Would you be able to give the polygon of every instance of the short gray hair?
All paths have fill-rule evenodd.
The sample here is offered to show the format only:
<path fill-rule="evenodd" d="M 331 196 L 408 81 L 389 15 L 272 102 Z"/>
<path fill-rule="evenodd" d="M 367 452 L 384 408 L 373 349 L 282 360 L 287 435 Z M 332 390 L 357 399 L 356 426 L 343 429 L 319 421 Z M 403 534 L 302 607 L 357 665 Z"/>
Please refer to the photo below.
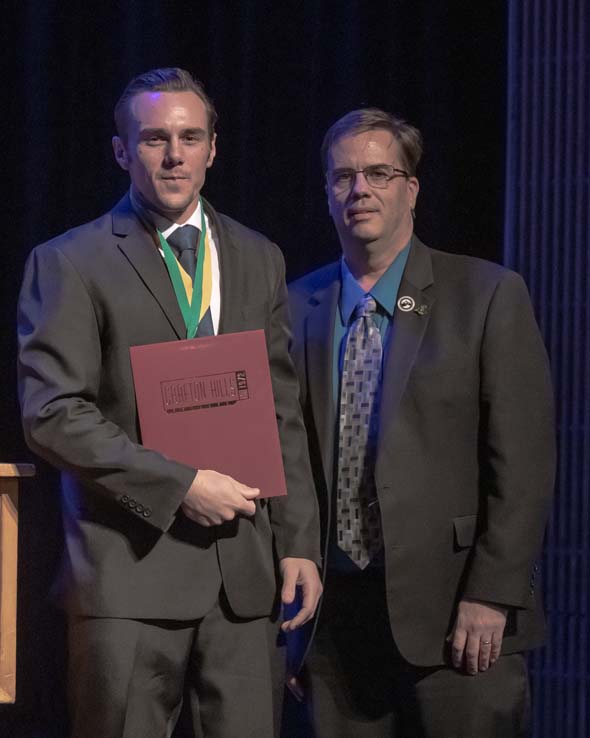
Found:
<path fill-rule="evenodd" d="M 333 144 L 339 139 L 348 135 L 355 135 L 374 130 L 385 130 L 390 132 L 399 145 L 402 160 L 402 164 L 410 176 L 415 176 L 417 167 L 423 154 L 423 139 L 419 130 L 402 119 L 394 115 L 377 108 L 365 108 L 352 111 L 340 118 L 329 128 L 324 137 L 321 148 L 321 157 L 323 169 L 327 173 L 329 152 Z"/>

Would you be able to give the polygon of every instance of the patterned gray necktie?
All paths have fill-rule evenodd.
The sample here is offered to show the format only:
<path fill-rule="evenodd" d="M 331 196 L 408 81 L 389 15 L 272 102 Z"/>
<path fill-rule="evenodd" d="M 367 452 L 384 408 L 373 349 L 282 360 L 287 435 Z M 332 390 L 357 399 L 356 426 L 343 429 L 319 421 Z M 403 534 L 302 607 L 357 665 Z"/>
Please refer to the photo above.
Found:
<path fill-rule="evenodd" d="M 337 544 L 359 568 L 364 569 L 370 561 L 380 550 L 383 544 L 380 515 L 374 479 L 374 467 L 377 435 L 382 347 L 381 336 L 374 319 L 376 302 L 369 294 L 355 308 L 354 321 L 348 332 L 343 362 L 340 398 L 338 466 L 337 479 Z"/>

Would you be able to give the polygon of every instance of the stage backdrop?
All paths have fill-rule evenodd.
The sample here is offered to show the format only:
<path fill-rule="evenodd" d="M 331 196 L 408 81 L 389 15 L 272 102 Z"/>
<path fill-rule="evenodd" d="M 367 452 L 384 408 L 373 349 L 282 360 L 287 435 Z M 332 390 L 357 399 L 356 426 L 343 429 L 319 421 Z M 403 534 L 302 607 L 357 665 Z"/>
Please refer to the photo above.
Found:
<path fill-rule="evenodd" d="M 417 214 L 417 232 L 429 245 L 501 261 L 504 221 L 508 19 L 505 4 L 430 0 L 331 0 L 243 0 L 239 3 L 135 0 L 69 4 L 58 0 L 27 0 L 3 9 L 6 131 L 3 153 L 4 248 L 0 295 L 2 309 L 0 367 L 0 461 L 30 460 L 19 430 L 14 380 L 14 310 L 24 259 L 33 245 L 108 210 L 126 189 L 126 177 L 112 162 L 112 108 L 125 83 L 135 74 L 156 66 L 185 66 L 204 81 L 220 113 L 217 159 L 204 191 L 217 208 L 272 237 L 284 250 L 290 279 L 335 256 L 338 247 L 327 214 L 318 154 L 323 133 L 333 120 L 352 108 L 373 104 L 403 115 L 423 130 L 426 144 Z M 21 515 L 18 697 L 16 706 L 0 708 L 0 734 L 17 738 L 62 738 L 65 734 L 63 620 L 48 604 L 49 582 L 56 564 L 60 534 L 55 475 L 41 463 L 37 480 L 25 486 Z M 537 711 L 549 704 L 556 726 L 581 709 L 581 702 L 551 701 L 542 685 L 538 690 Z M 559 245 L 528 240 L 527 264 L 569 246 L 564 235 Z M 514 151 L 509 170 L 518 172 L 517 187 L 545 155 L 545 149 L 529 159 L 526 148 L 517 166 Z M 587 665 L 573 659 L 551 662 L 550 688 L 562 681 L 561 670 L 587 672 Z M 581 512 L 563 509 L 559 523 L 563 532 L 579 524 L 578 548 L 583 549 Z M 566 611 L 575 619 L 583 600 L 574 598 L 573 577 Z M 588 478 L 587 457 L 579 434 L 576 461 Z M 526 36 L 529 53 L 544 46 L 538 30 Z M 572 621 L 561 610 L 554 615 L 557 629 Z M 523 68 L 529 65 L 516 41 L 513 52 Z M 565 65 L 569 47 L 549 65 Z M 521 265 L 514 246 L 507 253 L 512 264 Z M 523 21 L 513 2 L 512 23 Z M 554 169 L 555 188 L 566 170 Z M 525 277 L 535 284 L 533 271 L 524 264 Z M 555 322 L 552 335 L 556 341 L 562 329 Z M 544 14 L 552 3 L 534 4 Z M 511 212 L 508 230 L 519 212 Z M 550 299 L 560 298 L 558 284 Z M 575 558 L 581 575 L 583 557 Z M 511 120 L 518 115 L 511 100 Z M 567 426 L 561 442 L 569 442 Z M 562 373 L 570 371 L 564 358 Z"/>
<path fill-rule="evenodd" d="M 551 359 L 556 390 L 559 454 L 556 501 L 547 534 L 542 571 L 549 626 L 548 646 L 531 657 L 533 679 L 535 736 L 539 738 L 587 738 L 590 734 L 590 398 L 590 144 L 588 135 L 590 122 L 590 8 L 586 0 L 555 0 L 546 3 L 510 1 L 505 246 L 505 263 L 526 277 Z"/>

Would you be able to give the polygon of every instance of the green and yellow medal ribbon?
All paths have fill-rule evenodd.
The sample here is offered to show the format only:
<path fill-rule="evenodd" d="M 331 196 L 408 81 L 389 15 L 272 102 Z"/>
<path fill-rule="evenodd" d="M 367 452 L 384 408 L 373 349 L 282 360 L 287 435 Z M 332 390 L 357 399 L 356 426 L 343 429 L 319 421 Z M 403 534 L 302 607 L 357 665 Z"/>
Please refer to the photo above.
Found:
<path fill-rule="evenodd" d="M 201 229 L 197 254 L 195 277 L 192 285 L 190 278 L 180 266 L 171 248 L 160 230 L 157 231 L 165 262 L 181 312 L 186 328 L 186 338 L 195 338 L 199 323 L 209 307 L 211 296 L 212 284 L 209 234 L 206 229 L 206 224 L 203 204 L 201 199 Z"/>

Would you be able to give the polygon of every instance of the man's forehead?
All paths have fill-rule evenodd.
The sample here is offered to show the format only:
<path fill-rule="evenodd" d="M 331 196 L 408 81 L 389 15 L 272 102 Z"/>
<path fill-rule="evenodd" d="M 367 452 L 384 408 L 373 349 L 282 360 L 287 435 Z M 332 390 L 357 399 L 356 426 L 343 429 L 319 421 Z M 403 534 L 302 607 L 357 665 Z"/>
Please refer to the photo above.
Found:
<path fill-rule="evenodd" d="M 398 144 L 391 132 L 384 129 L 375 129 L 358 133 L 346 134 L 336 139 L 330 148 L 329 159 L 333 165 L 340 166 L 349 159 L 356 159 L 360 158 L 367 159 L 367 163 L 376 162 L 384 163 L 390 162 L 398 156 Z"/>
<path fill-rule="evenodd" d="M 160 118 L 172 115 L 195 118 L 206 118 L 206 108 L 200 97 L 192 91 L 144 91 L 135 95 L 130 99 L 128 107 L 130 118 L 138 122 L 148 121 L 155 118 Z"/>

